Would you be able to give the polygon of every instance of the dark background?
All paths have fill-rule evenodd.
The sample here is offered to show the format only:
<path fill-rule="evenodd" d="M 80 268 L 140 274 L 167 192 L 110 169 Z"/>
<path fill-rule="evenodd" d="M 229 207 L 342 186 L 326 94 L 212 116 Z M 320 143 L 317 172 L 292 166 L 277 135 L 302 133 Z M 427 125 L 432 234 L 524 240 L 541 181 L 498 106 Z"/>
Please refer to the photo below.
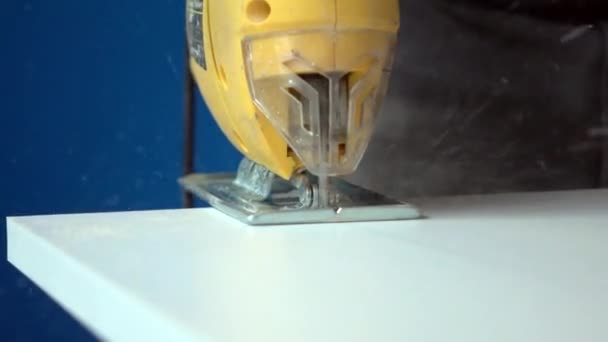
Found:
<path fill-rule="evenodd" d="M 5 261 L 6 249 L 5 216 L 22 215 L 174 208 L 181 207 L 180 192 L 176 182 L 181 172 L 184 29 L 184 0 L 145 1 L 31 1 L 4 1 L 0 13 L 0 98 L 2 102 L 0 122 L 0 341 L 58 341 L 93 340 L 92 336 L 18 271 Z M 239 157 L 220 132 L 209 115 L 201 109 L 197 124 L 197 165 L 199 170 L 212 171 L 235 169 Z"/>

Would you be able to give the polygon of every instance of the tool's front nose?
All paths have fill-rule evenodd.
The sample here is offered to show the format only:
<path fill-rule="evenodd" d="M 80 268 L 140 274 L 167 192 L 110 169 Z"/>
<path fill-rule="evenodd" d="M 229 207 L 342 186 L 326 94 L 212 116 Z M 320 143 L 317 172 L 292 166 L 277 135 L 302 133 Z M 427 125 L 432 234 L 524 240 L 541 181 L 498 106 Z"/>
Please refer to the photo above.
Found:
<path fill-rule="evenodd" d="M 395 34 L 370 30 L 324 31 L 320 30 L 281 34 L 246 39 L 244 44 L 247 73 L 251 95 L 260 110 L 284 136 L 291 148 L 310 172 L 317 175 L 332 176 L 350 174 L 356 169 L 368 145 L 386 90 L 391 66 Z"/>

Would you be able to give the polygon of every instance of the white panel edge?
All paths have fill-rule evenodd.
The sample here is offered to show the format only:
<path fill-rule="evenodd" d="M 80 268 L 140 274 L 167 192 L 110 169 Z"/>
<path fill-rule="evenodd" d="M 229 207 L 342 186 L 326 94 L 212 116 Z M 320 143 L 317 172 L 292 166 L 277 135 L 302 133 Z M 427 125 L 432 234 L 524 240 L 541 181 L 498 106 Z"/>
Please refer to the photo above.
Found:
<path fill-rule="evenodd" d="M 196 334 L 172 319 L 167 317 L 153 307 L 122 290 L 117 289 L 116 285 L 82 266 L 75 260 L 54 246 L 38 236 L 16 218 L 10 217 L 6 219 L 7 225 L 7 260 L 41 288 L 67 311 L 81 322 L 86 322 L 86 327 L 102 340 L 119 341 L 210 341 L 212 339 Z M 90 300 L 97 292 L 111 293 L 112 300 Z M 61 265 L 61 267 L 51 268 L 55 265 Z"/>

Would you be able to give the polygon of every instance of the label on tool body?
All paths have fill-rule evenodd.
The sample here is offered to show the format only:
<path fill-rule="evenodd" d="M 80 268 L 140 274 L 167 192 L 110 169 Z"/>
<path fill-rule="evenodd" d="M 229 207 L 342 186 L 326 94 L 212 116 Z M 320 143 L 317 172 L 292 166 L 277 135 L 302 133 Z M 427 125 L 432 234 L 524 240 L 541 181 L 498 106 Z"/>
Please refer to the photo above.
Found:
<path fill-rule="evenodd" d="M 205 57 L 204 36 L 203 15 L 204 0 L 188 0 L 187 5 L 187 30 L 189 49 L 190 56 L 195 60 L 197 64 L 205 70 L 207 70 L 206 58 Z"/>

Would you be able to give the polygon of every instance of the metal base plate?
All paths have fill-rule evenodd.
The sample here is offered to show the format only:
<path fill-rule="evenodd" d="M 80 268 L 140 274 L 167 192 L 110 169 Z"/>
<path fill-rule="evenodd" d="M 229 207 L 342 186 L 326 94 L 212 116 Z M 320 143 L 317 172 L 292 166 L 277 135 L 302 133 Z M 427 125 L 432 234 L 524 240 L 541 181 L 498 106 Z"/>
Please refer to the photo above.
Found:
<path fill-rule="evenodd" d="M 245 223 L 252 225 L 266 225 L 345 222 L 404 220 L 423 218 L 421 212 L 415 207 L 409 204 L 399 202 L 338 179 L 334 184 L 337 194 L 341 200 L 339 208 L 318 208 L 302 207 L 297 196 L 290 196 L 286 194 L 269 200 L 259 201 L 252 201 L 244 198 L 238 186 L 234 185 L 236 174 L 195 174 L 184 177 L 179 180 L 180 184 L 187 190 L 200 197 L 215 208 Z M 276 184 L 279 189 L 283 184 Z"/>

